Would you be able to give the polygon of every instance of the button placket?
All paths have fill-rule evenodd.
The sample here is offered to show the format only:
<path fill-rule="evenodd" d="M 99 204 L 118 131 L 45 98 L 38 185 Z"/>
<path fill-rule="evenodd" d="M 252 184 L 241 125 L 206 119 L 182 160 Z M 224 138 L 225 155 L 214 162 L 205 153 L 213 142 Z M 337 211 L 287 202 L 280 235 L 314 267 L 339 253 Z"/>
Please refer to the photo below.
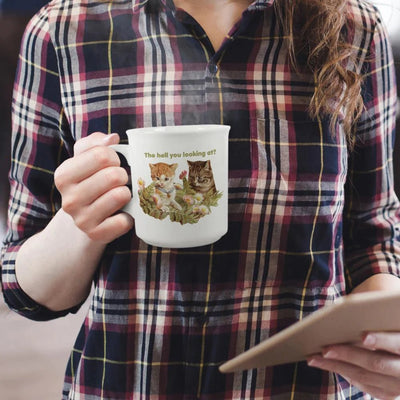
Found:
<path fill-rule="evenodd" d="M 208 66 L 208 70 L 211 75 L 214 76 L 217 74 L 219 68 L 217 64 L 213 62 L 209 62 Z"/>

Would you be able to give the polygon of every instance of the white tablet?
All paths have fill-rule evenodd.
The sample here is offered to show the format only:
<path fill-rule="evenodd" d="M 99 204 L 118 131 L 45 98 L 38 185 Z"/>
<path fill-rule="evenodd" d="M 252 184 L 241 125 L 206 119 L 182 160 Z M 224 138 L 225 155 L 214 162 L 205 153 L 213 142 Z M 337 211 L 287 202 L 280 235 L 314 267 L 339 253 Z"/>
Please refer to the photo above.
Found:
<path fill-rule="evenodd" d="M 296 323 L 245 352 L 228 361 L 220 366 L 220 371 L 226 373 L 300 361 L 313 354 L 319 353 L 326 346 L 341 343 L 359 343 L 364 332 L 373 331 L 400 331 L 400 292 L 386 292 L 376 291 L 345 296 L 333 304 L 325 307 L 313 313 Z"/>

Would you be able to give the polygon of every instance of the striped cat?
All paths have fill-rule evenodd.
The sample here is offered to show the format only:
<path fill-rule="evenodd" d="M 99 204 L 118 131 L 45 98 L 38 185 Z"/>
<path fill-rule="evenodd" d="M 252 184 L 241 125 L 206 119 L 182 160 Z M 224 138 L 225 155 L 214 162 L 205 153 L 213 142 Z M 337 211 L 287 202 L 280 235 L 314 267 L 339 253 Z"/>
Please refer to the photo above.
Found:
<path fill-rule="evenodd" d="M 205 161 L 187 161 L 189 167 L 188 180 L 190 187 L 195 191 L 204 195 L 210 192 L 212 194 L 216 193 L 216 188 L 212 169 L 210 159 Z"/>

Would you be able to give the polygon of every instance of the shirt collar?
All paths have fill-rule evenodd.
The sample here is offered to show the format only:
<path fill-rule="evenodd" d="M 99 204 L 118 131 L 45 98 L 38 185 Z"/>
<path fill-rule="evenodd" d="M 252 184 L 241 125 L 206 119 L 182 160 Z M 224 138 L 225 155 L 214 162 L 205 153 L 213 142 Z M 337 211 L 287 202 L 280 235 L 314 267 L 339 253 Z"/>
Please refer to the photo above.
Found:
<path fill-rule="evenodd" d="M 173 1 L 174 0 L 132 0 L 133 8 L 135 11 L 145 6 L 147 3 L 152 2 L 157 3 L 163 7 L 163 8 L 167 7 L 172 8 L 174 8 Z M 276 1 L 274 0 L 256 0 L 249 6 L 249 10 L 260 10 L 265 9 L 272 5 Z"/>
<path fill-rule="evenodd" d="M 136 11 L 144 7 L 148 4 L 153 3 L 155 7 L 161 6 L 163 8 L 170 6 L 169 7 L 173 6 L 173 0 L 132 0 L 133 10 Z"/>

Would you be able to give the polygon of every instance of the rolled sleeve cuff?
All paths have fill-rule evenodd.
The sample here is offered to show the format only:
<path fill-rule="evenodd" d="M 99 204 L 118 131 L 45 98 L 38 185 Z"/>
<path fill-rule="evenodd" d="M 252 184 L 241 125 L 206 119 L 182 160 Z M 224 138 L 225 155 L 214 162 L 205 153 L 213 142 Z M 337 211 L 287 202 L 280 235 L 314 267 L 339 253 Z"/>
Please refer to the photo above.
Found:
<path fill-rule="evenodd" d="M 348 282 L 350 291 L 370 277 L 377 274 L 388 274 L 400 277 L 400 244 L 397 242 L 386 242 L 383 244 L 377 244 L 366 251 L 365 249 L 351 252 L 352 253 L 346 255 L 346 266 Z"/>

